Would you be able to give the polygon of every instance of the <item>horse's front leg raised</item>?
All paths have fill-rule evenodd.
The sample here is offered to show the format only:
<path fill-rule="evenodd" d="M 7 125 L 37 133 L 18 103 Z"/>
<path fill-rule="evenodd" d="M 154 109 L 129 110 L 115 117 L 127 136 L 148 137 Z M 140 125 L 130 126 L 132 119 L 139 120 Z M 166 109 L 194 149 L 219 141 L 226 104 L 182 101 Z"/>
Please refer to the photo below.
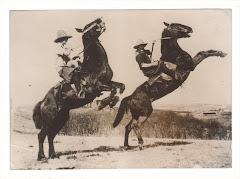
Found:
<path fill-rule="evenodd" d="M 116 87 L 114 87 L 110 84 L 102 84 L 98 86 L 101 86 L 99 87 L 100 91 L 111 91 L 110 95 L 107 97 L 101 100 L 100 105 L 99 103 L 98 109 L 100 110 L 104 108 L 108 105 L 110 105 L 112 101 L 117 100 L 118 102 L 119 98 L 116 96 L 118 99 L 114 99 L 115 97 L 115 93 L 116 95 L 117 91 Z"/>
<path fill-rule="evenodd" d="M 205 59 L 211 56 L 217 56 L 222 57 L 222 58 L 226 56 L 227 54 L 221 51 L 211 50 L 207 51 L 203 51 L 199 52 L 192 60 L 193 60 L 192 72 L 195 69 L 198 64 L 199 64 Z"/>
<path fill-rule="evenodd" d="M 118 94 L 117 93 L 117 89 L 120 89 L 120 94 L 122 94 L 123 93 L 125 89 L 125 85 L 122 83 L 115 82 L 111 81 L 111 82 L 107 84 L 102 84 L 98 86 L 100 86 L 100 90 L 103 91 L 109 91 L 111 92 L 109 96 L 103 99 L 98 107 L 99 111 L 100 110 L 107 106 L 108 105 L 109 105 L 111 109 L 112 108 L 116 105 L 119 100 L 119 97 L 114 95 Z"/>
<path fill-rule="evenodd" d="M 111 85 L 116 88 L 121 90 L 119 92 L 121 95 L 125 90 L 125 85 L 122 83 L 111 81 Z"/>
<path fill-rule="evenodd" d="M 111 81 L 111 85 L 117 89 L 120 89 L 119 92 L 121 95 L 123 93 L 125 89 L 125 85 L 123 83 L 119 83 L 117 82 Z M 109 105 L 110 107 L 111 108 L 112 108 L 116 105 L 119 100 L 119 96 L 117 96 L 115 95 Z"/>

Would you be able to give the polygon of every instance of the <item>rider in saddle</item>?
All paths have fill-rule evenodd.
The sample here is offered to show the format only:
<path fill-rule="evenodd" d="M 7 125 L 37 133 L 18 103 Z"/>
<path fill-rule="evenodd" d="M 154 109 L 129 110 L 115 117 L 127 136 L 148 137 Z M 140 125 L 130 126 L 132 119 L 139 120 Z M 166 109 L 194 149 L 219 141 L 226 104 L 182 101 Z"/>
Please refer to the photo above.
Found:
<path fill-rule="evenodd" d="M 65 83 L 75 84 L 73 85 L 75 86 L 71 85 L 79 99 L 85 98 L 84 86 L 83 85 L 84 81 L 83 80 L 79 80 L 79 78 L 73 78 L 74 69 L 78 67 L 78 63 L 75 59 L 77 58 L 75 56 L 72 60 L 70 57 L 70 55 L 73 50 L 69 44 L 67 43 L 69 38 L 72 38 L 72 36 L 67 35 L 65 31 L 59 30 L 57 33 L 57 38 L 54 42 L 58 44 L 59 44 L 59 49 L 58 49 L 56 54 L 57 54 L 56 64 L 55 65 L 58 73 L 61 78 L 63 78 L 63 80 L 62 84 Z M 78 58 L 80 58 L 79 55 Z M 56 87 L 57 88 L 59 85 Z"/>
<path fill-rule="evenodd" d="M 134 47 L 135 50 L 136 48 L 136 60 L 139 65 L 140 69 L 141 69 L 145 76 L 149 77 L 147 88 L 150 84 L 150 86 L 160 77 L 159 73 L 157 74 L 155 73 L 156 71 L 157 66 L 160 65 L 160 72 L 162 72 L 168 75 L 173 79 L 175 80 L 176 79 L 174 71 L 167 68 L 163 61 L 160 60 L 159 62 L 155 61 L 156 62 L 151 62 L 150 57 L 148 57 L 152 54 L 149 50 L 145 50 L 144 48 L 147 44 L 148 43 L 144 43 L 143 40 L 139 39 Z"/>

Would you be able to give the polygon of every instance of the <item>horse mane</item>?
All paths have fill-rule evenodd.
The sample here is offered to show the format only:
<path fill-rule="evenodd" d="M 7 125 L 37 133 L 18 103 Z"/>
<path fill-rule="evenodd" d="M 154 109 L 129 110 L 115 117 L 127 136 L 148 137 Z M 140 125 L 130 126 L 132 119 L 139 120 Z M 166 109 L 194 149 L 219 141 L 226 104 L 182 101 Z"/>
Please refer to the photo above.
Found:
<path fill-rule="evenodd" d="M 170 34 L 168 29 L 166 28 L 165 28 L 162 33 L 162 38 L 166 37 L 170 37 Z"/>

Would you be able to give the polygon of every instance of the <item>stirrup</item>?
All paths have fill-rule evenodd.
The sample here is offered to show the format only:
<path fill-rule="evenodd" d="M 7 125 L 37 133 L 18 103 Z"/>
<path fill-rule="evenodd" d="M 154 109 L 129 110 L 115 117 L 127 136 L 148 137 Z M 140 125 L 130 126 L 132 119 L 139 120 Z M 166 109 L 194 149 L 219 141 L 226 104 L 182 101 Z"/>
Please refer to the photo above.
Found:
<path fill-rule="evenodd" d="M 79 99 L 84 99 L 85 97 L 85 92 L 84 91 L 80 91 L 77 96 L 78 96 Z"/>

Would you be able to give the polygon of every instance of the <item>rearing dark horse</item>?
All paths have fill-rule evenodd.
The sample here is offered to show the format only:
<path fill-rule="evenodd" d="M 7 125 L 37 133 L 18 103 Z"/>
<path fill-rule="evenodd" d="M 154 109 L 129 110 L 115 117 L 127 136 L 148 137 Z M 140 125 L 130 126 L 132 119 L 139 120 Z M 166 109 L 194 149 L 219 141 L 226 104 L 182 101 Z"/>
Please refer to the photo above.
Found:
<path fill-rule="evenodd" d="M 132 120 L 126 125 L 125 130 L 125 135 L 124 146 L 129 147 L 128 140 L 130 131 L 133 129 L 138 139 L 139 147 L 142 148 L 143 140 L 141 136 L 140 129 L 141 125 L 149 118 L 153 111 L 152 102 L 170 93 L 175 90 L 186 80 L 190 73 L 190 71 L 193 71 L 198 64 L 206 58 L 212 56 L 217 56 L 224 57 L 227 55 L 220 51 L 211 50 L 207 51 L 201 51 L 193 58 L 186 52 L 180 48 L 176 39 L 190 37 L 189 33 L 193 32 L 191 27 L 175 23 L 170 24 L 164 23 L 167 26 L 162 33 L 161 48 L 162 55 L 161 60 L 166 62 L 170 62 L 176 65 L 176 71 L 179 73 L 180 77 L 178 80 L 172 80 L 168 81 L 163 79 L 160 79 L 147 89 L 146 86 L 146 82 L 139 86 L 133 93 L 133 94 L 127 97 L 122 100 L 115 120 L 113 126 L 114 128 L 119 124 L 123 117 L 125 112 L 129 109 L 132 115 Z M 157 66 L 155 74 L 157 74 L 159 69 Z M 166 39 L 166 37 L 170 37 L 170 39 Z"/>
<path fill-rule="evenodd" d="M 112 81 L 111 80 L 113 76 L 113 72 L 108 63 L 108 58 L 104 48 L 103 47 L 98 38 L 106 29 L 105 24 L 100 17 L 94 21 L 84 27 L 84 29 L 75 29 L 79 32 L 84 34 L 82 38 L 84 47 L 84 60 L 82 65 L 83 73 L 82 75 L 85 76 L 86 81 L 90 84 L 90 91 L 97 93 L 103 91 L 111 91 L 110 96 L 102 100 L 98 108 L 101 109 L 109 105 L 111 107 L 115 106 L 119 99 L 117 96 L 113 96 L 117 93 L 116 89 L 119 88 L 122 94 L 125 89 L 124 84 Z"/>
<path fill-rule="evenodd" d="M 83 38 L 84 52 L 84 61 L 82 65 L 81 75 L 76 68 L 74 72 L 74 77 L 79 79 L 83 77 L 86 80 L 88 88 L 87 88 L 84 99 L 79 99 L 69 84 L 64 84 L 60 90 L 60 88 L 56 89 L 54 87 L 49 90 L 44 99 L 36 104 L 33 111 L 33 118 L 36 128 L 41 129 L 40 133 L 38 135 L 39 147 L 38 160 L 46 159 L 45 158 L 43 146 L 43 143 L 47 135 L 48 138 L 49 146 L 49 158 L 53 158 L 57 157 L 54 148 L 53 141 L 56 135 L 62 128 L 65 124 L 69 118 L 69 113 L 70 109 L 78 108 L 87 104 L 91 102 L 98 96 L 100 96 L 102 91 L 111 91 L 110 96 L 102 100 L 99 109 L 101 109 L 108 105 L 112 108 L 118 102 L 118 98 L 119 97 L 115 96 L 117 88 L 120 88 L 120 94 L 126 89 L 124 84 L 111 81 L 113 73 L 108 63 L 108 58 L 106 53 L 103 47 L 98 39 L 101 34 L 105 31 L 105 25 L 103 21 L 99 18 L 84 27 L 83 31 L 76 29 L 79 32 L 83 33 L 82 40 Z M 57 100 L 61 100 L 62 104 L 62 107 L 59 111 L 57 104 Z"/>

